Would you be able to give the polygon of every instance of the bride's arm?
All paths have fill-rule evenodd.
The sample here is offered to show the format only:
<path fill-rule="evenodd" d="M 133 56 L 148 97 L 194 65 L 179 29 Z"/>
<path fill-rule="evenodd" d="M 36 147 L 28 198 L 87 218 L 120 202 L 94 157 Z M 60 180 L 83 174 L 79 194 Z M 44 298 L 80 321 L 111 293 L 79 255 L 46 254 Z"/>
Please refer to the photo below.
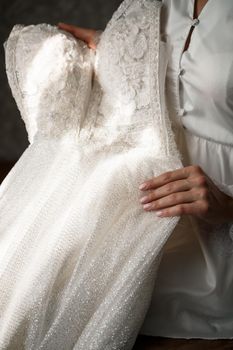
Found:
<path fill-rule="evenodd" d="M 99 40 L 100 36 L 102 32 L 101 30 L 96 30 L 84 28 L 68 24 L 59 22 L 58 24 L 58 28 L 69 32 L 77 38 L 87 43 L 88 47 L 95 50 Z"/>

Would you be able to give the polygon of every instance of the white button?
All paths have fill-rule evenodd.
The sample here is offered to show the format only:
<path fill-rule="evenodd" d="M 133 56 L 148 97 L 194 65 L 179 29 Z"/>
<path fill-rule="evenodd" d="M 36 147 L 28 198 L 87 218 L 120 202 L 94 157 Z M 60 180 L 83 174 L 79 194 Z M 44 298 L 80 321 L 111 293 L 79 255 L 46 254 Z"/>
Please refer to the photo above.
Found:
<path fill-rule="evenodd" d="M 199 23 L 200 22 L 198 18 L 196 18 L 192 20 L 192 26 L 197 26 Z"/>
<path fill-rule="evenodd" d="M 185 116 L 186 112 L 182 107 L 177 113 L 178 116 L 181 117 Z"/>

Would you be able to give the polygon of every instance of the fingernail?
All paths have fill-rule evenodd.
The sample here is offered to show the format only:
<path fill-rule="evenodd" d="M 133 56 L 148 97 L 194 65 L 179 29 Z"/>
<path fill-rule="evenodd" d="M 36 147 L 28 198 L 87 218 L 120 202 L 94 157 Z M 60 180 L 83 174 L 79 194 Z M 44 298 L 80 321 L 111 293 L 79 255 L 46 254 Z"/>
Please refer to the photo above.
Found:
<path fill-rule="evenodd" d="M 140 185 L 139 188 L 141 190 L 145 189 L 147 185 L 144 183 Z"/>
<path fill-rule="evenodd" d="M 156 216 L 161 217 L 163 213 L 162 211 L 155 211 Z"/>
<path fill-rule="evenodd" d="M 146 196 L 145 196 L 140 199 L 140 203 L 145 203 L 147 201 L 148 197 Z"/>
<path fill-rule="evenodd" d="M 149 203 L 146 204 L 142 206 L 144 207 L 142 208 L 147 209 L 149 209 L 153 206 Z"/>

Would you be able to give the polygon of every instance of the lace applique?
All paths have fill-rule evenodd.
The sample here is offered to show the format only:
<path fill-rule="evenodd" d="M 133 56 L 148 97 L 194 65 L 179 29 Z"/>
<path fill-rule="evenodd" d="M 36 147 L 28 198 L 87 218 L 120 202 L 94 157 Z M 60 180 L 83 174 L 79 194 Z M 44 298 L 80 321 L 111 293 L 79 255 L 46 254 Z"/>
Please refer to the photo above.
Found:
<path fill-rule="evenodd" d="M 60 31 L 55 27 L 45 24 L 35 25 L 24 27 L 19 25 L 14 27 L 6 44 L 6 58 L 8 79 L 12 87 L 12 91 L 26 125 L 30 141 L 41 136 L 50 137 L 57 137 L 66 132 L 73 130 L 77 131 L 85 114 L 91 88 L 91 79 L 93 70 L 91 58 L 91 52 L 83 42 L 75 40 L 70 34 Z"/>
<path fill-rule="evenodd" d="M 115 115 L 119 117 L 115 122 L 124 124 L 137 123 L 137 119 L 134 113 L 139 110 L 148 106 L 150 102 L 149 87 L 149 66 L 147 65 L 149 52 L 148 47 L 148 41 L 150 18 L 149 12 L 144 14 L 145 10 L 142 13 L 142 17 L 139 16 L 139 4 L 135 4 L 127 16 L 119 18 L 117 22 L 107 27 L 101 38 L 97 51 L 97 56 L 98 64 L 96 69 L 99 80 L 104 89 L 107 96 L 105 100 L 112 99 L 109 103 L 115 110 Z M 104 114 L 106 105 L 106 115 L 109 111 L 108 104 L 104 100 L 99 110 Z M 119 118 L 121 115 L 122 119 Z"/>
<path fill-rule="evenodd" d="M 161 73 L 164 81 L 166 71 L 159 72 L 159 57 L 160 47 L 159 43 L 160 33 L 159 27 L 160 9 L 161 4 L 156 1 L 146 1 L 125 1 L 114 15 L 101 36 L 99 44 L 97 48 L 96 63 L 96 68 L 97 75 L 104 92 L 98 111 L 96 119 L 96 124 L 104 126 L 111 124 L 115 126 L 126 125 L 125 136 L 129 141 L 128 133 L 136 131 L 134 125 L 141 125 L 141 130 L 149 126 L 153 129 L 154 135 L 147 141 L 150 146 L 154 143 L 155 149 L 155 153 L 161 153 L 179 158 L 180 156 L 176 147 L 168 116 L 164 106 L 163 110 L 161 104 L 164 105 L 164 100 L 161 102 L 161 96 L 164 92 L 164 88 L 159 82 Z M 136 132 L 131 141 L 136 136 Z"/>
<path fill-rule="evenodd" d="M 41 138 L 64 138 L 69 133 L 77 143 L 81 142 L 103 145 L 110 147 L 122 144 L 126 147 L 152 147 L 156 156 L 164 155 L 179 158 L 170 125 L 161 96 L 164 92 L 160 82 L 161 74 L 165 76 L 165 71 L 159 70 L 160 48 L 160 25 L 159 21 L 161 4 L 157 1 L 141 0 L 125 0 L 113 16 L 101 36 L 95 53 L 83 43 L 77 40 L 69 34 L 47 24 L 34 25 L 25 27 L 21 26 L 15 26 L 7 42 L 6 51 L 7 74 L 12 87 L 12 91 L 27 127 L 30 143 Z"/>

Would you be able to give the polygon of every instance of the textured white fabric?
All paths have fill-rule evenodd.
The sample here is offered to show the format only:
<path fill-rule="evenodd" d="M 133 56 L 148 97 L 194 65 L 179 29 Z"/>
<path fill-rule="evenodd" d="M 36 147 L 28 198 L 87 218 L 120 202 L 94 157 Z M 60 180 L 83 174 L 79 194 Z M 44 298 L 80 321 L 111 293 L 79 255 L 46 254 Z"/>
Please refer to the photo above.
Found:
<path fill-rule="evenodd" d="M 125 0 L 114 14 L 102 35 L 95 55 L 82 43 L 68 34 L 46 24 L 14 27 L 5 45 L 7 74 L 12 91 L 27 128 L 30 144 L 1 185 L 0 202 L 0 349 L 97 350 L 130 349 L 133 345 L 149 304 L 162 249 L 178 221 L 178 217 L 163 219 L 156 217 L 155 212 L 145 212 L 139 202 L 141 194 L 137 186 L 145 180 L 182 165 L 180 160 L 164 105 L 165 55 L 162 59 L 161 70 L 159 59 L 161 53 L 159 43 L 160 5 L 157 1 L 141 0 Z"/>
<path fill-rule="evenodd" d="M 233 24 L 233 0 L 209 0 L 203 9 L 200 15 L 192 34 L 188 50 L 182 55 L 185 42 L 193 21 L 194 5 L 194 0 L 164 0 L 161 19 L 161 37 L 170 47 L 170 54 L 167 73 L 167 91 L 168 105 L 178 145 L 182 153 L 184 165 L 199 164 L 208 175 L 222 191 L 233 197 L 233 63 L 232 56 L 233 40 L 232 34 Z M 227 223 L 219 225 L 211 225 L 189 218 L 182 218 L 176 228 L 174 233 L 167 243 L 158 273 L 157 286 L 154 291 L 151 305 L 140 333 L 160 336 L 192 338 L 233 338 L 233 223 Z"/>

